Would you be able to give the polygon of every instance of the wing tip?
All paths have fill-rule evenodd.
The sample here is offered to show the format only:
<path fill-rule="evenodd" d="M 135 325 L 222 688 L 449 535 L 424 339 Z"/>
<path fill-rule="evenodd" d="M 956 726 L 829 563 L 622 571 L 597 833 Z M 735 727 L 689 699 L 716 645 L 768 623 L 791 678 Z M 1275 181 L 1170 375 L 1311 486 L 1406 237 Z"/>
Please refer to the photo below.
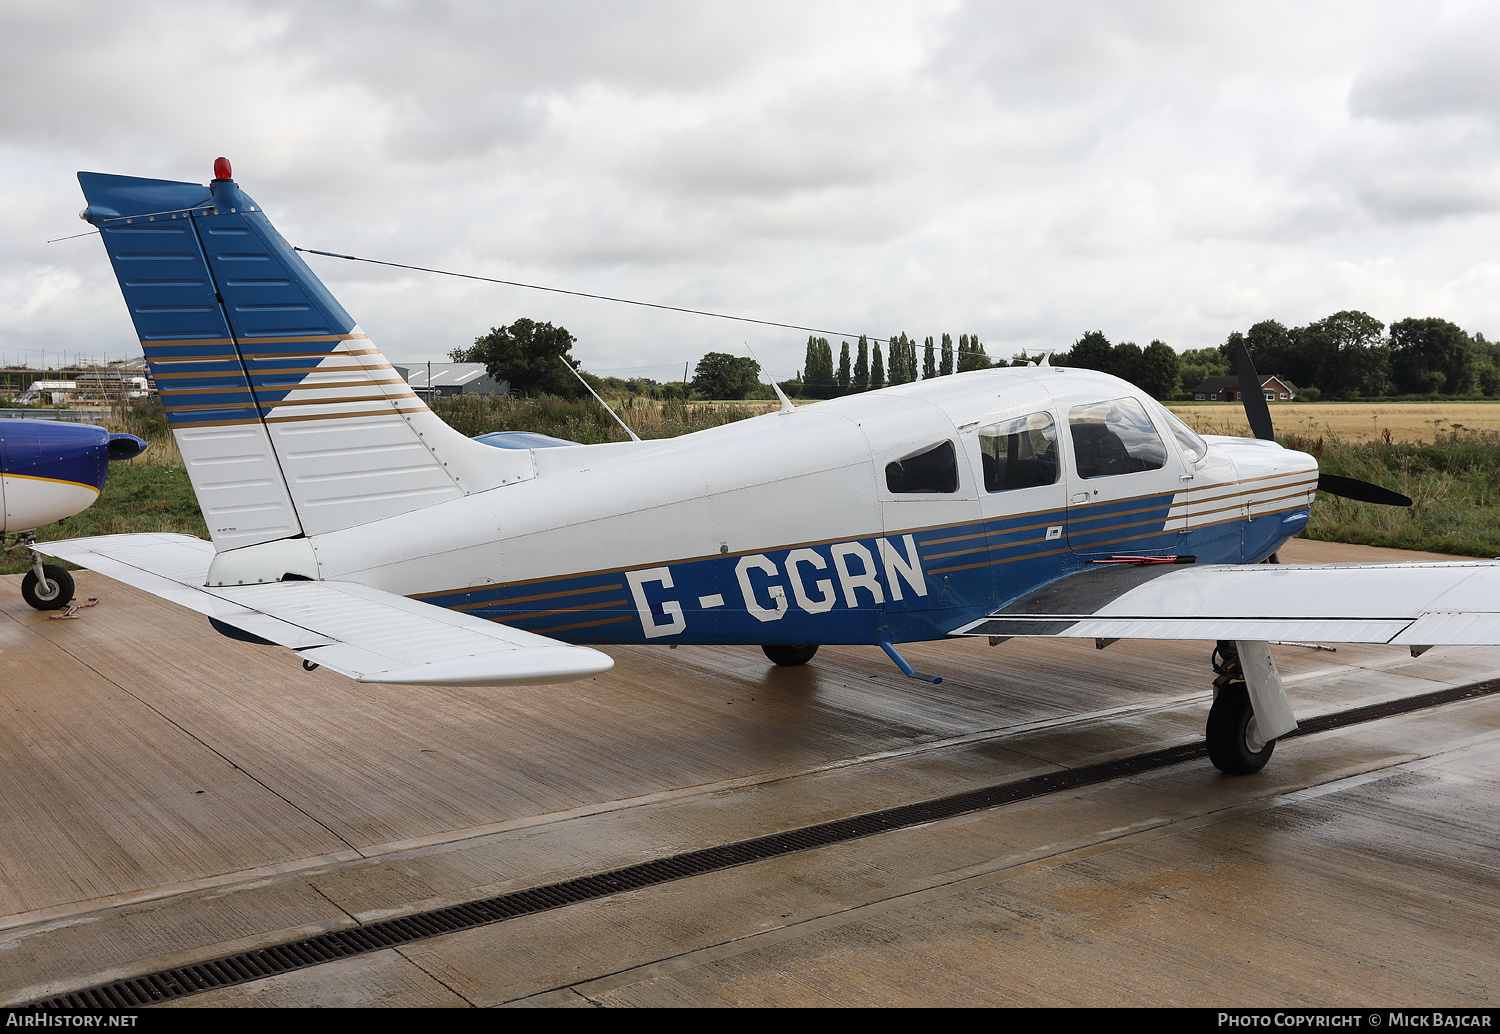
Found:
<path fill-rule="evenodd" d="M 598 676 L 612 669 L 616 661 L 609 655 L 590 648 L 560 645 L 461 658 L 449 658 L 378 672 L 350 673 L 359 682 L 373 684 L 470 686 L 544 685 L 565 683 Z M 303 652 L 316 661 L 316 649 Z"/>

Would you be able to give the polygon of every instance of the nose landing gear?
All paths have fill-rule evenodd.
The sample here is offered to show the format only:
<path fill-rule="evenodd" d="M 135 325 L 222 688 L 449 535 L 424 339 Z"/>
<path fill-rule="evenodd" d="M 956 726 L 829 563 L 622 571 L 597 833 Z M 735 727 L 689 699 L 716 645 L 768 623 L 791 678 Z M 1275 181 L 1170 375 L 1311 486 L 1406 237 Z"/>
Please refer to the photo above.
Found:
<path fill-rule="evenodd" d="M 74 581 L 69 573 L 61 567 L 43 563 L 41 554 L 35 549 L 35 532 L 26 532 L 16 537 L 15 541 L 4 545 L 5 552 L 14 553 L 24 549 L 28 551 L 32 569 L 23 579 L 21 590 L 23 598 L 28 605 L 37 610 L 56 610 L 66 608 L 73 598 L 75 590 Z"/>

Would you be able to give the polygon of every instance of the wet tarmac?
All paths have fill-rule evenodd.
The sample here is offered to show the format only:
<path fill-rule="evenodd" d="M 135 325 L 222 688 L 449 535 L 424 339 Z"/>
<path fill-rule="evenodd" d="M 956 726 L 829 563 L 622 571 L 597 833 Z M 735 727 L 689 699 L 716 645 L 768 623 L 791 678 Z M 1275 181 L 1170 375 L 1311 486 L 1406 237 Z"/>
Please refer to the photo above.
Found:
<path fill-rule="evenodd" d="M 618 666 L 598 679 L 555 687 L 484 689 L 361 686 L 326 671 L 304 672 L 291 652 L 224 640 L 201 617 L 84 571 L 77 587 L 102 602 L 65 622 L 29 610 L 6 578 L 0 604 L 0 1004 L 20 1004 L 78 988 L 748 838 L 1202 739 L 1211 679 L 1205 643 L 1066 643 L 958 641 L 910 647 L 913 666 L 945 677 L 939 687 L 903 678 L 877 648 L 824 648 L 807 668 L 775 669 L 753 648 L 610 648 Z M 940 1005 L 1479 1006 L 1496 1004 L 1500 859 L 1500 697 L 1492 696 L 1282 742 L 1264 773 L 1229 779 L 1203 760 L 595 900 L 183 998 L 174 1005 Z M 1415 659 L 1403 648 L 1274 648 L 1300 718 L 1500 676 L 1500 649 L 1436 649 Z M 1287 561 L 1420 558 L 1359 547 L 1293 542 Z"/>

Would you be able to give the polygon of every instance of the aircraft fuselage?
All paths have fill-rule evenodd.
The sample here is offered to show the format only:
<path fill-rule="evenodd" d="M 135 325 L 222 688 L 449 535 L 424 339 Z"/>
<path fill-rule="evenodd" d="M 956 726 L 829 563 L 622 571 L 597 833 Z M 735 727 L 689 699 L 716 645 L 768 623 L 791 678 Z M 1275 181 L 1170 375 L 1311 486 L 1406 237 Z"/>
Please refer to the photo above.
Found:
<path fill-rule="evenodd" d="M 1265 441 L 1194 436 L 1136 388 L 1104 374 L 1074 369 L 1032 367 L 974 372 L 828 401 L 667 440 L 535 450 L 533 477 L 353 529 L 312 537 L 320 578 L 355 581 L 573 643 L 892 643 L 936 638 L 1047 582 L 1113 555 L 1194 556 L 1200 564 L 1260 561 L 1305 525 L 1318 476 L 1314 458 Z"/>

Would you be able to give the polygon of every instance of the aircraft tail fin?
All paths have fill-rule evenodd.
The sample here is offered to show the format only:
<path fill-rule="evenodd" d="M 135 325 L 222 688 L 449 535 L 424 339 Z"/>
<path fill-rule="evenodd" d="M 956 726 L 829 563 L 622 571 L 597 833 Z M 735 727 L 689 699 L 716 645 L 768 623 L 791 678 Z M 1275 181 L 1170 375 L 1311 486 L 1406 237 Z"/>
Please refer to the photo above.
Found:
<path fill-rule="evenodd" d="M 211 185 L 80 172 L 79 179 L 88 202 L 82 218 L 99 228 L 216 548 L 223 550 L 284 538 L 339 530 L 480 491 L 521 477 L 528 455 L 508 456 L 455 432 L 427 408 L 247 194 L 230 177 L 228 162 L 220 158 Z"/>

